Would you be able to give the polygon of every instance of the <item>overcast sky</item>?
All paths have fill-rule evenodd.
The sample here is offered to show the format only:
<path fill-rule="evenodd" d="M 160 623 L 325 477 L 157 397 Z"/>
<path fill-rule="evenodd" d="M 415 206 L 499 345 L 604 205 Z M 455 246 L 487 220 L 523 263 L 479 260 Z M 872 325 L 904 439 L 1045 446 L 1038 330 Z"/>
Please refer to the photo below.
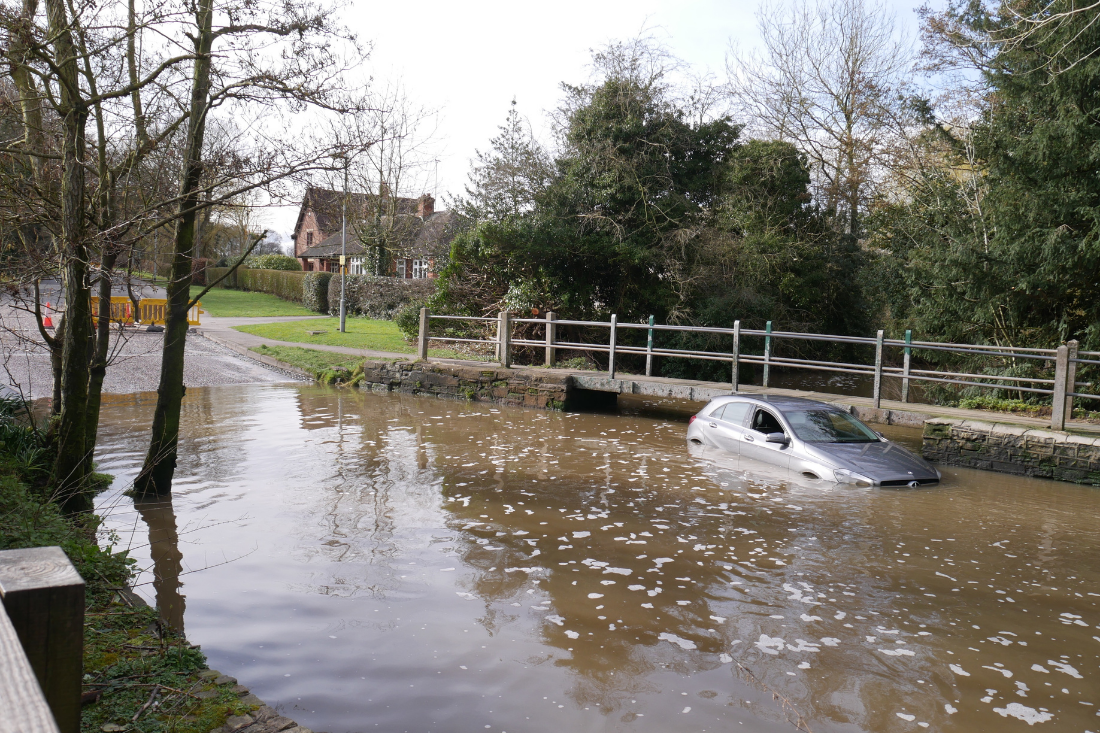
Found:
<path fill-rule="evenodd" d="M 414 100 L 439 111 L 435 140 L 438 151 L 438 184 L 433 170 L 426 187 L 441 207 L 444 195 L 461 192 L 476 148 L 485 150 L 515 96 L 521 114 L 529 118 L 539 138 L 548 143 L 546 112 L 555 108 L 561 97 L 559 83 L 586 81 L 591 51 L 611 40 L 632 38 L 645 29 L 698 71 L 709 70 L 724 78 L 724 58 L 732 40 L 747 49 L 757 45 L 756 7 L 776 7 L 776 0 L 562 0 L 547 3 L 468 0 L 462 3 L 419 0 L 413 4 L 354 1 L 345 13 L 352 31 L 374 44 L 368 71 L 378 81 L 399 77 Z M 888 0 L 896 15 L 899 28 L 915 37 L 917 26 L 915 10 L 921 0 Z M 268 209 L 265 223 L 287 238 L 294 225 L 296 206 Z"/>

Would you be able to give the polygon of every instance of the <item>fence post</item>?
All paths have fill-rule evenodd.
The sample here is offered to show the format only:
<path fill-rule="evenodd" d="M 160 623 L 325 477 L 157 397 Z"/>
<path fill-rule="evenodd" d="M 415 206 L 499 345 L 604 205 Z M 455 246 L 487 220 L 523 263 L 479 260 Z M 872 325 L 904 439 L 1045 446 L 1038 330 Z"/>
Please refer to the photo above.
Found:
<path fill-rule="evenodd" d="M 883 366 L 883 350 L 884 330 L 878 330 L 876 336 L 874 373 L 873 394 L 874 406 L 877 410 L 881 405 L 881 397 Z"/>
<path fill-rule="evenodd" d="M 546 317 L 545 354 L 545 367 L 552 367 L 556 360 L 556 350 L 553 346 L 556 339 L 556 315 L 553 311 L 548 311 L 545 316 Z"/>
<path fill-rule="evenodd" d="M 646 364 L 646 376 L 648 377 L 652 375 L 652 357 L 654 334 L 653 327 L 655 324 L 655 316 L 651 315 L 650 314 L 648 322 L 649 325 L 647 341 Z"/>
<path fill-rule="evenodd" d="M 510 312 L 505 310 L 499 313 L 498 338 L 498 347 L 499 361 L 502 368 L 510 368 L 511 364 L 511 325 Z"/>
<path fill-rule="evenodd" d="M 771 349 L 771 337 L 769 334 L 765 339 L 763 378 L 763 387 L 766 388 L 769 386 Z M 766 327 L 766 333 L 770 334 L 772 330 L 772 322 L 767 320 Z"/>
<path fill-rule="evenodd" d="M 1069 358 L 1069 347 L 1064 344 L 1059 346 L 1056 353 L 1054 385 L 1053 389 L 1051 429 L 1064 432 L 1066 416 L 1065 410 L 1067 401 L 1066 395 Z"/>
<path fill-rule="evenodd" d="M 609 377 L 613 379 L 615 376 L 615 356 L 616 342 L 617 320 L 617 315 L 612 313 L 610 321 L 610 334 L 609 357 Z"/>
<path fill-rule="evenodd" d="M 59 730 L 63 733 L 79 733 L 80 727 L 85 588 L 84 582 L 59 546 L 0 551 L 0 593 L 5 611 L 16 633 Z M 0 715 L 7 716 L 10 712 L 6 709 Z"/>
<path fill-rule="evenodd" d="M 740 339 L 740 320 L 735 320 L 733 330 L 732 360 L 731 392 L 736 393 L 739 388 L 739 361 Z"/>
<path fill-rule="evenodd" d="M 1068 351 L 1066 384 L 1068 393 L 1076 392 L 1076 364 L 1073 360 L 1078 357 L 1079 343 L 1076 339 L 1067 342 Z M 1073 407 L 1074 397 L 1067 395 L 1065 405 L 1065 420 L 1073 420 Z"/>
<path fill-rule="evenodd" d="M 901 393 L 901 402 L 908 403 L 910 365 L 911 359 L 911 347 L 907 344 L 911 344 L 912 330 L 906 330 L 905 335 L 905 343 L 908 345 L 904 348 L 903 367 L 903 375 Z"/>
<path fill-rule="evenodd" d="M 430 316 L 428 308 L 424 307 L 420 309 L 418 351 L 417 356 L 419 360 L 428 361 L 429 326 L 429 322 Z"/>

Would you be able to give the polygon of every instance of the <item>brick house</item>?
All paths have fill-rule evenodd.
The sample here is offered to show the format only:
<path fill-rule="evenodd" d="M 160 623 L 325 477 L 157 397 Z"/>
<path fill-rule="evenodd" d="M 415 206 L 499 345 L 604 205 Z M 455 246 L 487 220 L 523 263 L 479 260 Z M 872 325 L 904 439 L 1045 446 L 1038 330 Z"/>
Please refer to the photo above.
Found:
<path fill-rule="evenodd" d="M 433 197 L 426 193 L 417 199 L 391 196 L 384 184 L 381 194 L 348 193 L 347 265 L 349 274 L 374 274 L 376 266 L 380 273 L 403 279 L 434 279 L 448 255 L 457 217 L 450 211 L 435 211 Z M 293 235 L 294 253 L 306 271 L 338 272 L 341 249 L 342 192 L 309 186 L 303 198 Z"/>

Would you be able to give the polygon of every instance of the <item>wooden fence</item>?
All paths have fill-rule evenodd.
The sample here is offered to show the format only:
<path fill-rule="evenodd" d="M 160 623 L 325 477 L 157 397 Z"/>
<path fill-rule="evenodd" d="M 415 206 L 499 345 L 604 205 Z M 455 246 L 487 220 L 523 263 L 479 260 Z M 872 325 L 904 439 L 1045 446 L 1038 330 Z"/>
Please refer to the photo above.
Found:
<path fill-rule="evenodd" d="M 872 377 L 874 406 L 881 407 L 883 379 L 900 379 L 902 402 L 909 402 L 911 382 L 953 384 L 1052 396 L 1052 429 L 1064 430 L 1075 399 L 1100 400 L 1100 395 L 1077 391 L 1093 384 L 1076 380 L 1077 365 L 1100 366 L 1100 352 L 1080 351 L 1078 341 L 1070 341 L 1055 348 L 1030 348 L 975 344 L 958 344 L 913 340 L 911 331 L 906 331 L 904 339 L 887 339 L 880 329 L 874 338 L 776 331 L 769 320 L 764 330 L 743 329 L 737 320 L 732 328 L 704 327 L 656 324 L 652 315 L 647 323 L 621 323 L 614 314 L 608 322 L 560 320 L 550 311 L 542 318 L 515 318 L 506 310 L 496 318 L 432 315 L 425 307 L 420 314 L 418 358 L 427 360 L 428 344 L 433 341 L 494 346 L 497 360 L 505 367 L 510 367 L 515 346 L 545 348 L 545 366 L 554 366 L 558 350 L 606 353 L 610 377 L 616 377 L 616 357 L 625 354 L 645 356 L 646 376 L 652 376 L 653 357 L 696 359 L 730 363 L 731 391 L 739 390 L 739 364 L 762 365 L 763 387 L 768 388 L 772 367 L 779 367 L 860 375 Z M 919 351 L 949 353 L 969 357 L 993 357 L 1005 360 L 1054 363 L 1053 378 L 1011 376 L 912 368 L 912 355 Z M 773 342 L 783 339 L 869 346 L 875 350 L 872 363 L 851 363 L 773 356 Z M 654 347 L 654 332 L 681 332 L 725 336 L 731 348 L 724 352 Z M 431 321 L 497 326 L 495 339 L 431 335 Z M 588 332 L 608 329 L 606 341 L 562 341 L 557 336 L 560 326 L 573 326 Z M 543 329 L 545 340 L 513 338 L 515 324 L 532 324 Z M 645 330 L 647 334 L 645 347 L 620 343 L 619 331 L 623 329 Z M 750 353 L 743 347 L 745 337 L 757 337 L 763 340 L 763 353 Z M 891 348 L 899 352 L 901 367 L 886 364 L 886 352 Z"/>
<path fill-rule="evenodd" d="M 59 546 L 0 551 L 0 705 L 0 733 L 79 733 L 80 725 L 85 591 L 84 582 Z"/>

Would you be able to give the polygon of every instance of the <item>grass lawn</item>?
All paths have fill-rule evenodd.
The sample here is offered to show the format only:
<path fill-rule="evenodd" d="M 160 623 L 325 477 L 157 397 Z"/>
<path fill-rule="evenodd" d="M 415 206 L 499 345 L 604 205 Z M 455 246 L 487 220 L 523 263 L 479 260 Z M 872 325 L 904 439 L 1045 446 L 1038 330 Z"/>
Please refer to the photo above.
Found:
<path fill-rule="evenodd" d="M 340 366 L 351 371 L 364 362 L 363 357 L 299 347 L 261 345 L 250 350 L 262 355 L 272 357 L 286 363 L 312 373 L 316 376 Z"/>
<path fill-rule="evenodd" d="M 329 345 L 406 354 L 415 354 L 415 346 L 406 341 L 395 323 L 358 317 L 348 317 L 346 321 L 346 333 L 339 333 L 339 318 L 237 326 L 236 330 L 274 340 L 296 343 Z M 430 349 L 429 355 L 444 358 L 469 358 L 446 349 Z M 321 334 L 311 336 L 308 331 L 325 331 Z"/>
<path fill-rule="evenodd" d="M 215 288 L 201 298 L 202 309 L 214 317 L 262 317 L 319 315 L 302 306 L 265 293 Z M 190 297 L 195 297 L 203 288 L 199 286 L 191 286 Z"/>

